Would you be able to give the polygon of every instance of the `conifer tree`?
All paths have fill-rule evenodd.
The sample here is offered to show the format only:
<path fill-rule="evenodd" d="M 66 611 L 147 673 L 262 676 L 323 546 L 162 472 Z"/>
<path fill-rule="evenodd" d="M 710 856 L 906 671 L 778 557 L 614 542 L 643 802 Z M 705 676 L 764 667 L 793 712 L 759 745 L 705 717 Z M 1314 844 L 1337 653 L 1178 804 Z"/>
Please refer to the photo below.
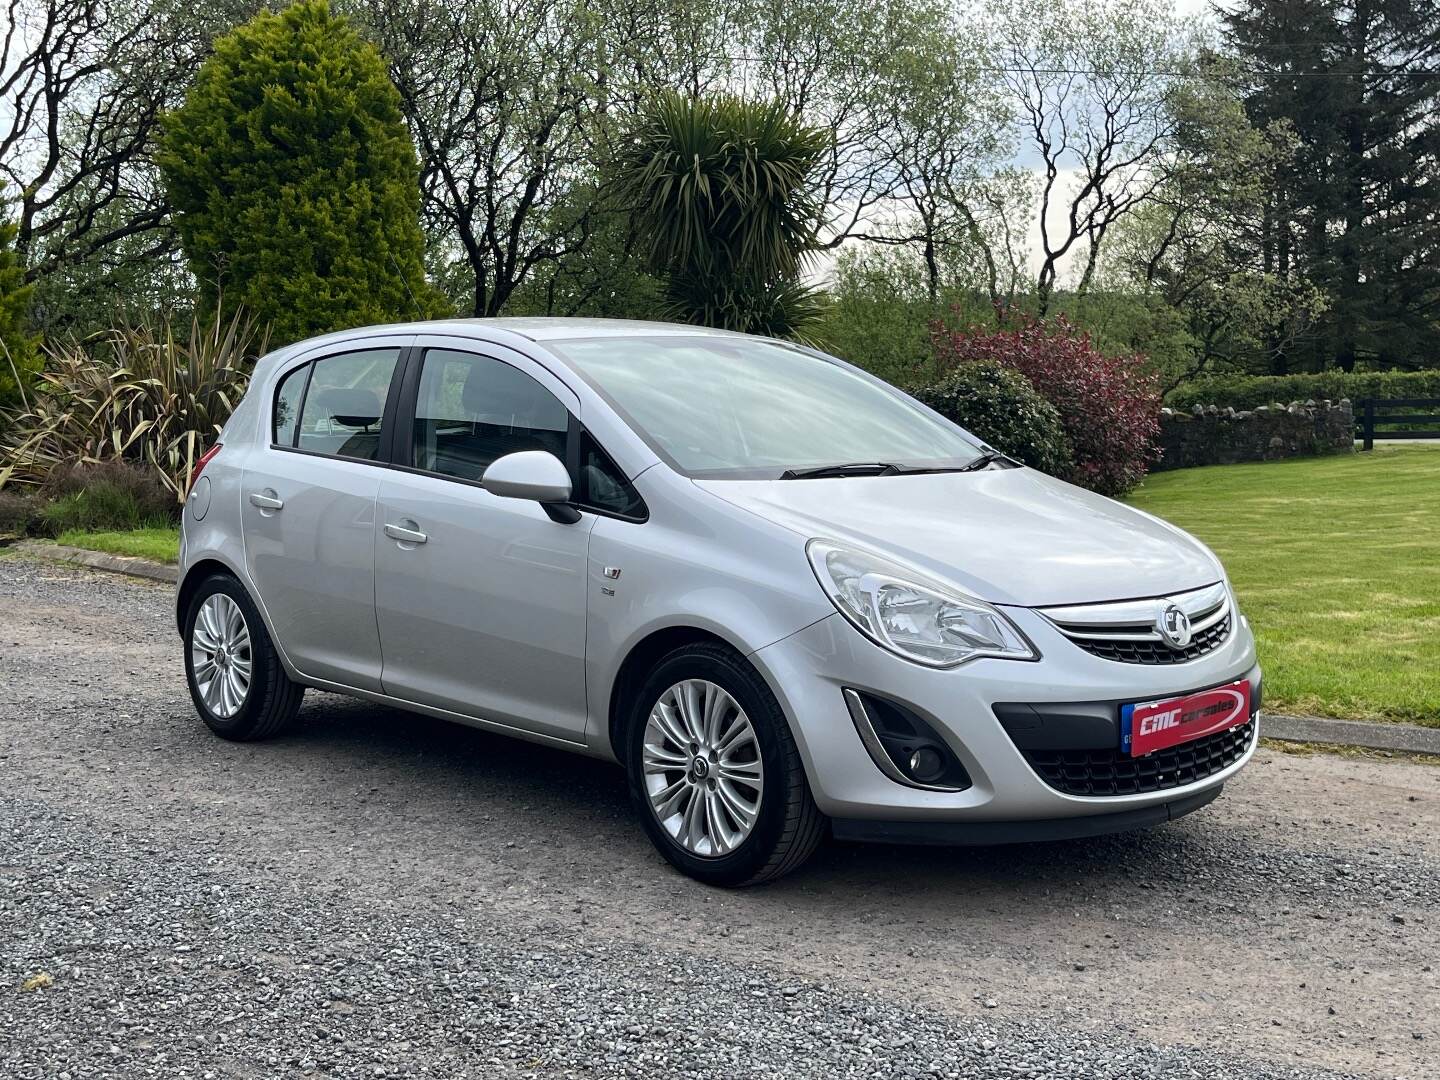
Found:
<path fill-rule="evenodd" d="M 1405 367 L 1435 364 L 1434 327 L 1440 312 L 1440 186 L 1433 176 L 1440 140 L 1440 9 L 1434 0 L 1245 0 L 1224 16 L 1228 35 L 1250 77 L 1246 106 L 1257 127 L 1281 120 L 1293 127 L 1300 148 L 1275 185 L 1263 236 L 1267 265 L 1281 278 L 1304 273 L 1325 291 L 1328 309 L 1317 334 L 1291 357 L 1278 353 L 1277 373 L 1284 373 L 1290 358 L 1308 369 L 1333 365 L 1349 371 L 1358 363 Z"/>
<path fill-rule="evenodd" d="M 436 315 L 441 304 L 423 276 L 417 162 L 383 58 L 342 18 L 332 15 L 325 0 L 301 0 L 279 13 L 265 11 L 219 40 L 182 107 L 166 118 L 159 158 L 190 268 L 208 296 L 221 298 L 227 310 L 241 305 L 270 325 L 272 341 L 281 343 L 345 327 Z"/>
<path fill-rule="evenodd" d="M 26 283 L 24 269 L 14 249 L 17 228 L 6 212 L 3 183 L 0 183 L 0 347 L 0 401 L 0 409 L 16 405 L 22 393 L 21 383 L 27 383 L 41 365 L 41 359 L 37 349 L 37 337 L 30 332 L 28 316 L 32 287 Z"/>

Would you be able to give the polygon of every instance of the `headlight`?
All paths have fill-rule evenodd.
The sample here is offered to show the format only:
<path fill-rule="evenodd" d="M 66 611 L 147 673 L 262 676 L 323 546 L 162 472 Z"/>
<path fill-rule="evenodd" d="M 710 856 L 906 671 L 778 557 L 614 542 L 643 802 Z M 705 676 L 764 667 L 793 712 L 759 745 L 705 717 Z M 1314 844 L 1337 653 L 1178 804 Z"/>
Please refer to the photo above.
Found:
<path fill-rule="evenodd" d="M 815 538 L 807 546 L 807 553 L 819 581 L 840 612 L 877 644 L 907 659 L 932 667 L 951 667 L 980 656 L 1036 661 L 1040 656 L 1023 635 L 1001 612 L 985 602 L 963 595 L 949 585 L 871 553 Z"/>

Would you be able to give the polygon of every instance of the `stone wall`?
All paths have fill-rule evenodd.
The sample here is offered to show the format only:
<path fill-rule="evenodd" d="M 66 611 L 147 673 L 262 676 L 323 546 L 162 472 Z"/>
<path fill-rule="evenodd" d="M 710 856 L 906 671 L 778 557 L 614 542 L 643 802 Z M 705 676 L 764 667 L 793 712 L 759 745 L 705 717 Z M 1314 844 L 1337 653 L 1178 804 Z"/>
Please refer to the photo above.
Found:
<path fill-rule="evenodd" d="M 1164 455 L 1151 471 L 1198 466 L 1350 452 L 1354 450 L 1355 420 L 1349 399 L 1339 401 L 1276 403 L 1248 411 L 1197 405 L 1189 412 L 1162 409 L 1160 443 Z"/>

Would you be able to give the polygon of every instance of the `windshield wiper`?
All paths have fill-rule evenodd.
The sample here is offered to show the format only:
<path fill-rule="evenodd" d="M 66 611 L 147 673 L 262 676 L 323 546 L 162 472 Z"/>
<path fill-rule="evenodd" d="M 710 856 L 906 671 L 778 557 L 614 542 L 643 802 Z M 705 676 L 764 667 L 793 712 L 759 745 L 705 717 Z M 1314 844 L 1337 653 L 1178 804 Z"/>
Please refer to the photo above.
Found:
<path fill-rule="evenodd" d="M 858 462 L 785 470 L 779 478 L 784 480 L 861 476 L 909 475 L 948 472 L 960 473 L 978 471 L 996 463 L 1008 463 L 1012 460 L 1005 455 L 987 450 L 978 457 L 960 466 L 912 466 L 882 462 Z"/>
<path fill-rule="evenodd" d="M 876 462 L 857 462 L 798 469 L 786 469 L 779 478 L 788 480 L 856 476 L 873 476 L 890 475 L 910 471 L 906 467 L 892 463 Z"/>
<path fill-rule="evenodd" d="M 955 469 L 956 472 L 970 472 L 979 471 L 998 462 L 1007 462 L 1011 460 L 1005 455 L 992 451 L 985 451 L 975 459 Z"/>

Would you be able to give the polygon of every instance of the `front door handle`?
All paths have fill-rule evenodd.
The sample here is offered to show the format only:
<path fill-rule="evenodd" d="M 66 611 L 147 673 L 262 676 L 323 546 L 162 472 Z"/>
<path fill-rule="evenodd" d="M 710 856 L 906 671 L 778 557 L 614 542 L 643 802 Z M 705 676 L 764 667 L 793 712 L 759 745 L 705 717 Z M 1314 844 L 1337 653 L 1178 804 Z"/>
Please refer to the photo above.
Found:
<path fill-rule="evenodd" d="M 276 494 L 273 489 L 266 489 L 260 492 L 253 492 L 248 496 L 251 504 L 263 510 L 278 511 L 283 509 L 284 503 Z"/>
<path fill-rule="evenodd" d="M 388 523 L 384 525 L 384 531 L 387 536 L 402 543 L 413 544 L 423 544 L 427 542 L 428 538 L 426 534 L 418 530 L 414 521 L 407 521 L 400 525 Z"/>

